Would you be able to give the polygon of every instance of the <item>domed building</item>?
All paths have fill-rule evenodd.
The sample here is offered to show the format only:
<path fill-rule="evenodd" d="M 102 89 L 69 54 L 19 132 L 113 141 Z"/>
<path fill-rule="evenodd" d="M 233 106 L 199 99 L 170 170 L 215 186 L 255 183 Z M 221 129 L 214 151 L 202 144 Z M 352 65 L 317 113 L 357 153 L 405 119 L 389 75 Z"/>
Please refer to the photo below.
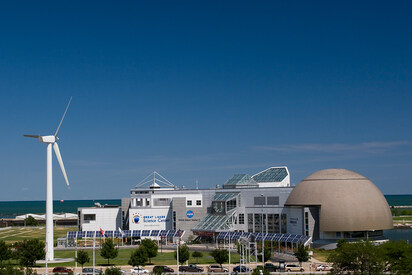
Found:
<path fill-rule="evenodd" d="M 304 234 L 312 237 L 313 244 L 336 243 L 337 240 L 342 238 L 355 240 L 360 238 L 377 239 L 383 238 L 383 230 L 393 228 L 393 224 L 391 212 L 388 204 L 385 198 L 378 188 L 369 179 L 355 172 L 343 169 L 328 169 L 316 172 L 302 180 L 293 190 L 286 201 L 285 206 L 289 207 L 291 215 L 291 221 L 302 219 L 302 222 L 295 222 L 299 225 L 303 225 Z"/>

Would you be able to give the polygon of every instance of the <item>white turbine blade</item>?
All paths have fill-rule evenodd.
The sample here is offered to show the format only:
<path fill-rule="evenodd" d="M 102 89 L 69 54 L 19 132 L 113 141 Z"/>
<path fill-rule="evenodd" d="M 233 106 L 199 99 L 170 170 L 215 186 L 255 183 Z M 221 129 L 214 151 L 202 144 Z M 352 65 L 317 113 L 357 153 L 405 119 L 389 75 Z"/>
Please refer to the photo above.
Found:
<path fill-rule="evenodd" d="M 56 131 L 56 132 L 54 136 L 57 136 L 58 133 L 61 125 L 63 121 L 67 111 L 71 102 L 72 98 L 71 96 L 70 99 L 64 113 L 60 122 Z"/>
<path fill-rule="evenodd" d="M 60 151 L 57 143 L 54 143 L 53 146 L 55 153 L 61 168 L 62 172 L 67 184 L 67 186 L 70 186 L 67 176 L 64 166 L 63 161 L 61 157 Z"/>
<path fill-rule="evenodd" d="M 24 135 L 25 137 L 38 138 L 41 136 L 39 135 Z"/>

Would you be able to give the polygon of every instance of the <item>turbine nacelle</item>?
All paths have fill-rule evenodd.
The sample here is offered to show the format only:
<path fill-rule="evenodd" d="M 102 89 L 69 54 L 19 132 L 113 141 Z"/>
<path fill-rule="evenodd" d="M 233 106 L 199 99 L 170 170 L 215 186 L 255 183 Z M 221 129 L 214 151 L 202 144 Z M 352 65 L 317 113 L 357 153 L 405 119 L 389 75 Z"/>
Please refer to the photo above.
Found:
<path fill-rule="evenodd" d="M 48 135 L 50 136 L 39 136 L 38 138 L 39 142 L 46 143 L 54 143 L 58 141 L 58 137 L 57 137 L 53 135 Z"/>

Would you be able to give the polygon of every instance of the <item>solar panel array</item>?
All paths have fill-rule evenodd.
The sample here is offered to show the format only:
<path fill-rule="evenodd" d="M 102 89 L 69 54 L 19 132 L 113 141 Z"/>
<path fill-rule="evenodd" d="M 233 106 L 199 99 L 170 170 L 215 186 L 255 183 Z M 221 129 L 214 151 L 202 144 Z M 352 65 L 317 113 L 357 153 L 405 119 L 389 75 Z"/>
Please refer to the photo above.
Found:
<path fill-rule="evenodd" d="M 67 238 L 70 239 L 91 238 L 98 237 L 96 238 L 103 237 L 122 237 L 122 235 L 125 237 L 140 237 L 171 238 L 181 236 L 185 233 L 183 230 L 178 231 L 174 230 L 123 230 L 123 235 L 119 230 L 113 231 L 108 230 L 104 232 L 103 236 L 100 231 L 71 231 L 67 233 Z"/>
<path fill-rule="evenodd" d="M 258 233 L 238 232 L 220 232 L 217 237 L 217 239 L 221 239 L 228 240 L 230 237 L 230 240 L 236 240 L 242 237 L 243 238 L 248 238 L 248 239 L 254 236 L 256 241 L 261 241 L 262 239 L 266 241 L 275 241 L 295 243 L 304 243 L 310 239 L 310 237 L 301 235 L 291 234 L 269 233 Z"/>

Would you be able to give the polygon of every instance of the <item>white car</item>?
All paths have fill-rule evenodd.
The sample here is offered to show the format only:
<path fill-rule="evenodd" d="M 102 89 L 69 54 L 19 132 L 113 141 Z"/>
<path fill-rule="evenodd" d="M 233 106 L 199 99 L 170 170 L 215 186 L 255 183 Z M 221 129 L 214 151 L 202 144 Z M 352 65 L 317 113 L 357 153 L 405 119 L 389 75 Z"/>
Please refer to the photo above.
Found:
<path fill-rule="evenodd" d="M 129 271 L 133 274 L 146 274 L 150 273 L 149 270 L 145 269 L 141 267 L 135 267 Z"/>

